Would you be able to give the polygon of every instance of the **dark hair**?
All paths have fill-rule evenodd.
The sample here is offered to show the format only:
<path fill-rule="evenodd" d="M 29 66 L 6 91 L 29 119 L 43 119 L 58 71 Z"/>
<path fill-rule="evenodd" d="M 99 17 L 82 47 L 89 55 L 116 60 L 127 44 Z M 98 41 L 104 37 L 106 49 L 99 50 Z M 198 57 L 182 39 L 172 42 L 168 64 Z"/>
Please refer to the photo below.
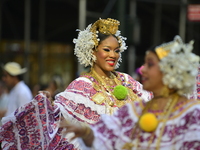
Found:
<path fill-rule="evenodd" d="M 23 74 L 15 76 L 12 75 L 8 73 L 11 77 L 15 77 L 20 81 L 24 80 L 23 79 Z"/>
<path fill-rule="evenodd" d="M 156 53 L 155 50 L 156 46 L 154 45 L 149 48 L 146 50 Z"/>
<path fill-rule="evenodd" d="M 23 74 L 19 75 L 17 77 L 19 80 L 20 81 L 24 80 L 23 79 Z"/>
<path fill-rule="evenodd" d="M 155 46 L 152 46 L 146 50 L 152 52 L 157 56 L 157 58 L 160 60 L 155 50 L 157 46 L 153 45 Z"/>
<path fill-rule="evenodd" d="M 118 40 L 118 38 L 113 34 L 105 35 L 107 34 L 98 33 L 98 35 L 97 33 L 98 37 L 100 40 L 98 45 L 104 40 L 108 38 L 109 36 L 113 36 L 114 37 Z"/>

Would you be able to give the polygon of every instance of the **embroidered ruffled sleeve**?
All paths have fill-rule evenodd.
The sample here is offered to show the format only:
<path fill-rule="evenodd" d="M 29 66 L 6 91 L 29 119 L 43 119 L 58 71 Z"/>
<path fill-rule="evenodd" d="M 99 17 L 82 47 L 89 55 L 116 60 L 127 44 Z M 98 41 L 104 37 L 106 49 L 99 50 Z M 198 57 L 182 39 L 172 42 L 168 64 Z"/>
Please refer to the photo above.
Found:
<path fill-rule="evenodd" d="M 121 150 L 124 144 L 130 140 L 129 138 L 131 134 L 132 128 L 137 120 L 137 118 L 133 117 L 132 105 L 130 104 L 128 104 L 124 106 L 117 111 L 111 116 L 106 115 L 102 115 L 101 120 L 97 123 L 94 125 L 92 125 L 92 127 L 95 137 L 93 144 L 94 149 L 109 150 L 114 150 L 112 149 Z"/>
<path fill-rule="evenodd" d="M 47 149 L 50 147 L 53 149 L 59 145 L 59 143 L 61 135 L 61 131 L 59 128 L 60 115 L 60 111 L 57 106 L 52 106 L 50 102 L 44 95 L 40 94 L 39 94 L 29 103 L 26 104 L 18 108 L 15 112 L 15 113 L 3 118 L 2 123 L 3 121 L 3 124 L 0 129 L 0 139 L 1 145 L 3 149 L 19 149 L 17 150 L 26 149 Z M 71 147 L 70 143 L 65 142 L 65 146 L 67 146 Z"/>
<path fill-rule="evenodd" d="M 100 105 L 95 104 L 92 100 L 92 96 L 96 93 L 95 89 L 93 87 L 92 83 L 89 79 L 82 77 L 80 77 L 72 82 L 65 91 L 60 93 L 57 95 L 56 96 L 55 104 L 58 105 L 61 110 L 62 114 L 66 120 L 67 120 L 72 123 L 83 122 L 85 122 L 89 124 L 93 124 L 99 120 L 100 114 L 103 114 L 104 112 L 104 107 Z"/>

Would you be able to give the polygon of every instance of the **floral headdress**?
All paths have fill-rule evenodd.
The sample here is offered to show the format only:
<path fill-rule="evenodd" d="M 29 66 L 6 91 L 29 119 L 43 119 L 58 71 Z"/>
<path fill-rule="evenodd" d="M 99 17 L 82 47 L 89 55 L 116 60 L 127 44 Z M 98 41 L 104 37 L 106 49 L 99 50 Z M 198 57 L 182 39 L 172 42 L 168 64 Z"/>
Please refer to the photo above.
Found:
<path fill-rule="evenodd" d="M 93 25 L 91 24 L 84 30 L 82 31 L 78 29 L 77 31 L 79 31 L 78 38 L 73 40 L 73 43 L 75 43 L 75 48 L 74 53 L 77 57 L 79 62 L 86 67 L 88 66 L 92 66 L 94 61 L 96 61 L 96 56 L 93 55 L 93 49 L 98 46 L 99 42 L 99 39 L 97 34 L 100 32 L 100 33 L 108 35 L 112 34 L 116 36 L 120 45 L 120 57 L 118 62 L 115 68 L 116 70 L 119 66 L 119 60 L 120 62 L 122 61 L 121 56 L 121 52 L 125 52 L 123 51 L 127 49 L 126 43 L 125 42 L 126 38 L 120 35 L 122 33 L 118 30 L 118 26 L 120 25 L 119 21 L 118 21 L 114 19 L 109 18 L 105 19 L 100 19 L 96 21 Z"/>
<path fill-rule="evenodd" d="M 199 59 L 200 61 L 199 56 L 198 56 L 191 52 L 193 48 L 193 40 L 188 43 L 183 43 L 181 37 L 177 35 L 172 42 L 165 43 L 155 48 L 156 53 L 158 56 L 160 60 L 159 66 L 164 75 L 163 78 L 163 83 L 169 87 L 169 88 L 176 89 L 179 94 L 184 95 L 182 94 L 187 94 L 194 90 L 194 89 L 196 82 L 195 77 L 196 77 L 198 73 Z"/>

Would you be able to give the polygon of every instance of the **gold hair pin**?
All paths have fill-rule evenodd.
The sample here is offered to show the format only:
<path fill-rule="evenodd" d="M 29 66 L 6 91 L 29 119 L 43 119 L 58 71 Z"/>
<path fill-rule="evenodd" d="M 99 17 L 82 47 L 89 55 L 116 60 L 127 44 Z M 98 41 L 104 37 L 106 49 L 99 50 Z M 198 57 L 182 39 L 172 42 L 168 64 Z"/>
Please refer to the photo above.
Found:
<path fill-rule="evenodd" d="M 109 35 L 110 34 L 116 34 L 116 33 L 118 29 L 119 24 L 120 26 L 120 22 L 117 20 L 109 18 L 105 19 L 100 19 L 95 22 L 92 26 L 90 30 L 92 33 L 93 31 L 94 37 L 93 39 L 95 43 L 95 48 L 98 44 L 98 42 L 97 35 L 96 35 L 98 31 L 103 34 Z"/>

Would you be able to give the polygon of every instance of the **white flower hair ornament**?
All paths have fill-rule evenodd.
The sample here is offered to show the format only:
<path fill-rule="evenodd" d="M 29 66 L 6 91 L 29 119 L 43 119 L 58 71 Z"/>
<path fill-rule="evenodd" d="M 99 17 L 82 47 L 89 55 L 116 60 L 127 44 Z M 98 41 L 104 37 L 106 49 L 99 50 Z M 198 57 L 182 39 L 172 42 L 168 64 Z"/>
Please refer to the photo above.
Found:
<path fill-rule="evenodd" d="M 127 47 L 125 42 L 126 38 L 122 36 L 121 37 L 121 33 L 118 29 L 119 24 L 120 25 L 119 21 L 118 21 L 114 19 L 109 18 L 105 19 L 100 19 L 96 21 L 93 25 L 91 24 L 84 30 L 82 31 L 78 29 L 77 31 L 79 31 L 78 37 L 77 39 L 73 39 L 73 43 L 75 43 L 75 46 L 74 53 L 77 57 L 79 62 L 86 67 L 89 66 L 93 66 L 93 62 L 97 61 L 96 60 L 96 56 L 93 55 L 93 50 L 98 46 L 100 39 L 98 38 L 98 34 L 99 32 L 103 34 L 110 35 L 115 35 L 117 38 L 120 45 L 120 56 L 116 65 L 115 68 L 116 69 L 120 66 L 118 62 L 122 62 L 121 56 L 121 52 L 125 52 L 123 51 L 127 49 Z"/>
<path fill-rule="evenodd" d="M 195 87 L 196 81 L 196 77 L 198 73 L 198 69 L 200 58 L 192 52 L 193 46 L 193 41 L 188 42 L 190 43 L 183 43 L 181 37 L 177 35 L 172 42 L 165 43 L 155 48 L 156 53 L 158 56 L 160 60 L 159 66 L 164 75 L 163 78 L 163 83 L 171 89 L 175 89 L 181 95 L 187 94 L 193 91 Z"/>

